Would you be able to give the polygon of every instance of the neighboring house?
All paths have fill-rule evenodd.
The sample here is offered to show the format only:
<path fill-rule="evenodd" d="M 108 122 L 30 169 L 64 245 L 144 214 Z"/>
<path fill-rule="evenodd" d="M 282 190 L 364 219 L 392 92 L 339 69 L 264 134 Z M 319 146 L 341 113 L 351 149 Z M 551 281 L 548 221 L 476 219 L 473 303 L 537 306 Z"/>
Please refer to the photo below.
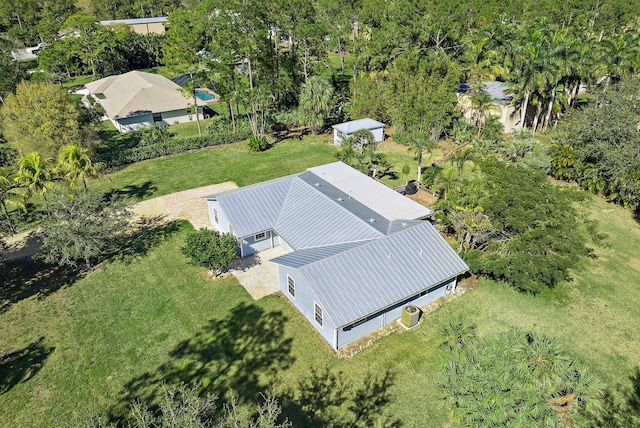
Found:
<path fill-rule="evenodd" d="M 100 24 L 105 25 L 111 25 L 124 24 L 130 26 L 133 31 L 139 34 L 148 34 L 152 33 L 157 34 L 164 34 L 166 29 L 165 25 L 167 21 L 167 17 L 155 17 L 151 18 L 124 19 L 120 20 L 108 20 L 100 21 Z"/>
<path fill-rule="evenodd" d="M 370 130 L 372 133 L 376 142 L 382 142 L 384 139 L 384 130 L 385 124 L 369 118 L 368 118 L 346 122 L 332 126 L 334 133 L 334 145 L 340 145 L 343 138 L 351 136 L 357 131 L 364 129 Z"/>
<path fill-rule="evenodd" d="M 111 76 L 86 84 L 87 90 L 104 109 L 106 114 L 113 123 L 118 131 L 122 133 L 134 131 L 146 126 L 175 124 L 188 122 L 196 120 L 192 105 L 194 99 L 185 97 L 180 90 L 180 86 L 163 76 L 139 71 L 132 71 L 124 74 Z M 198 99 L 198 107 L 207 103 Z M 200 107 L 197 114 L 202 114 Z"/>
<path fill-rule="evenodd" d="M 21 49 L 11 50 L 11 54 L 14 60 L 19 61 L 34 59 L 36 59 L 39 52 L 45 45 L 45 43 L 39 43 L 38 45 Z"/>
<path fill-rule="evenodd" d="M 403 196 L 381 183 L 340 162 L 310 168 L 305 172 L 206 197 L 212 225 L 221 232 L 229 232 L 237 238 L 241 258 L 280 245 L 289 252 L 270 261 L 278 265 L 280 290 L 298 309 L 335 350 L 400 318 L 403 306 L 409 303 L 422 306 L 455 290 L 457 277 L 468 270 L 467 266 L 427 219 L 433 214 L 431 210 Z"/>
<path fill-rule="evenodd" d="M 505 83 L 496 81 L 484 81 L 481 85 L 483 91 L 491 96 L 492 102 L 488 114 L 498 117 L 503 125 L 505 133 L 512 133 L 513 130 L 521 128 L 521 112 L 519 104 L 512 104 L 513 94 L 509 89 Z M 473 119 L 474 112 L 472 107 L 470 95 L 470 88 L 463 83 L 458 91 L 459 101 L 462 108 L 464 117 L 469 120 Z M 530 124 L 535 113 L 533 107 L 529 106 L 527 115 L 525 120 Z"/>

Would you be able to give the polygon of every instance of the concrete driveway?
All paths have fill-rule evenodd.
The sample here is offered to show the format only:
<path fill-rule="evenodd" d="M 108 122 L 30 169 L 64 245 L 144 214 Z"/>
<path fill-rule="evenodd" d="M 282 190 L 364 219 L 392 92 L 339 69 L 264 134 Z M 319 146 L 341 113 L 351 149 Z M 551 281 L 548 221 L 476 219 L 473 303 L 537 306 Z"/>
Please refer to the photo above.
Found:
<path fill-rule="evenodd" d="M 151 199 L 137 203 L 133 208 L 134 218 L 147 217 L 156 217 L 163 216 L 168 220 L 183 219 L 189 221 L 197 229 L 209 227 L 211 226 L 208 214 L 207 202 L 201 198 L 206 196 L 234 189 L 238 187 L 234 182 L 226 182 L 216 184 L 174 193 Z"/>

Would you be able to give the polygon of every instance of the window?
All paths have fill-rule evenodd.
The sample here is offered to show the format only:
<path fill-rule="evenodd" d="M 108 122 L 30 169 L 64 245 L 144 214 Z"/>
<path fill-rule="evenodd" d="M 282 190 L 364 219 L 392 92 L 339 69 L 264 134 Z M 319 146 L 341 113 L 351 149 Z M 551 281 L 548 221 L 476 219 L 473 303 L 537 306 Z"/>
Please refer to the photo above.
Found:
<path fill-rule="evenodd" d="M 219 222 L 217 209 L 215 208 L 213 209 L 214 219 L 215 223 L 218 224 Z"/>
<path fill-rule="evenodd" d="M 259 233 L 254 236 L 254 240 L 257 241 L 266 239 L 266 232 L 262 232 L 260 233 Z"/>
<path fill-rule="evenodd" d="M 288 293 L 293 297 L 295 297 L 295 282 L 293 278 L 288 275 L 287 274 Z"/>
<path fill-rule="evenodd" d="M 162 114 L 160 113 L 153 113 L 153 120 L 154 122 L 158 122 L 162 121 Z"/>
<path fill-rule="evenodd" d="M 314 314 L 315 320 L 318 325 L 322 327 L 323 323 L 323 311 L 321 307 L 316 303 L 314 301 Z"/>
<path fill-rule="evenodd" d="M 233 228 L 231 224 L 229 224 L 229 234 L 234 235 Z"/>

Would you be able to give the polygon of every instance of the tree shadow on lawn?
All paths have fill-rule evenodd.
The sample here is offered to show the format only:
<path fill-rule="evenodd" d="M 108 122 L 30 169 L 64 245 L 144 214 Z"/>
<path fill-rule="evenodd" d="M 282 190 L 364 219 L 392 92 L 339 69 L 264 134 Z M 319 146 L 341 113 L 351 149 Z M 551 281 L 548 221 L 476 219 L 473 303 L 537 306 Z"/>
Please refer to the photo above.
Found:
<path fill-rule="evenodd" d="M 312 427 L 401 427 L 401 421 L 397 418 L 385 413 L 385 406 L 391 402 L 389 390 L 395 380 L 393 374 L 388 370 L 380 375 L 368 373 L 359 382 L 350 382 L 342 371 L 331 371 L 328 366 L 322 370 L 312 369 L 308 376 L 300 379 L 297 386 L 287 392 L 283 398 L 283 407 L 282 418 L 287 417 L 295 426 Z"/>
<path fill-rule="evenodd" d="M 212 394 L 228 401 L 230 390 L 238 394 L 240 404 L 254 404 L 261 401 L 260 394 L 269 390 L 278 373 L 291 365 L 296 360 L 291 354 L 292 339 L 285 336 L 284 329 L 289 319 L 280 311 L 268 311 L 254 304 L 240 303 L 230 310 L 228 316 L 223 319 L 212 319 L 191 338 L 180 342 L 169 354 L 170 359 L 153 371 L 144 373 L 125 384 L 117 403 L 109 409 L 108 413 L 110 421 L 126 424 L 129 407 L 137 400 L 153 408 L 164 384 L 178 384 L 182 382 L 192 385 L 199 385 L 201 395 Z"/>
<path fill-rule="evenodd" d="M 148 198 L 152 196 L 158 189 L 153 183 L 152 181 L 147 181 L 139 185 L 128 185 L 121 189 L 114 189 L 107 193 L 106 192 L 105 198 L 109 200 L 113 198 L 124 198 L 128 200 L 133 199 L 140 201 Z"/>
<path fill-rule="evenodd" d="M 29 297 L 36 296 L 40 299 L 47 297 L 66 285 L 73 284 L 81 274 L 76 268 L 66 266 L 64 267 L 46 264 L 36 261 L 17 260 L 15 261 L 6 262 L 4 267 L 0 269 L 0 313 L 4 313 L 14 304 Z"/>
<path fill-rule="evenodd" d="M 41 338 L 20 350 L 3 355 L 0 355 L 0 394 L 4 394 L 20 383 L 29 381 L 42 368 L 45 361 L 48 357 L 55 349 L 54 347 L 48 347 L 43 344 L 44 337 Z"/>
<path fill-rule="evenodd" d="M 602 401 L 603 409 L 590 426 L 597 427 L 618 427 L 623 428 L 640 426 L 640 367 L 636 367 L 633 373 L 629 378 L 632 383 L 625 385 L 618 385 L 614 390 L 618 391 L 619 395 L 612 393 L 611 390 L 606 390 Z"/>
<path fill-rule="evenodd" d="M 130 263 L 147 255 L 150 250 L 158 245 L 166 239 L 181 230 L 186 226 L 187 222 L 183 220 L 174 220 L 163 224 L 161 218 L 143 218 L 133 225 L 132 229 L 124 234 L 114 238 L 107 253 L 105 254 L 104 259 L 110 261 L 118 261 L 126 263 Z"/>

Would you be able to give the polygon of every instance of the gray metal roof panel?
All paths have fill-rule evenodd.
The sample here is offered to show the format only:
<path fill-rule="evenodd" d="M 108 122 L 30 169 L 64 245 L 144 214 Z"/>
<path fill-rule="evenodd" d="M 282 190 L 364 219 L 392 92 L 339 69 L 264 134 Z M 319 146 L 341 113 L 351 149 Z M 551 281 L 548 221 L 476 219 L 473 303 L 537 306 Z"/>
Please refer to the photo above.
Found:
<path fill-rule="evenodd" d="M 164 16 L 164 17 L 139 18 L 128 19 L 112 20 L 104 20 L 100 21 L 101 24 L 106 25 L 116 24 L 121 23 L 130 25 L 141 24 L 160 23 L 164 23 L 168 21 L 168 17 Z"/>
<path fill-rule="evenodd" d="M 354 215 L 336 202 L 317 190 L 315 185 L 311 185 L 300 179 L 294 179 L 291 185 L 274 228 L 285 240 L 297 250 L 306 248 L 339 244 L 349 242 L 363 241 L 381 237 L 383 234 Z"/>
<path fill-rule="evenodd" d="M 389 221 L 381 215 L 352 197 L 347 193 L 339 189 L 310 171 L 307 171 L 298 177 L 302 180 L 314 187 L 315 190 L 323 194 L 337 205 L 344 208 L 352 214 L 372 227 L 382 233 L 386 233 L 389 226 Z"/>
<path fill-rule="evenodd" d="M 381 122 L 369 118 L 365 118 L 334 125 L 331 127 L 341 132 L 348 134 L 355 132 L 362 129 L 367 129 L 372 130 L 381 128 L 385 126 L 385 124 Z"/>
<path fill-rule="evenodd" d="M 331 315 L 337 326 L 347 325 L 453 277 L 467 271 L 468 267 L 428 221 L 421 224 L 320 260 L 303 266 L 299 269 L 321 304 Z"/>
<path fill-rule="evenodd" d="M 280 179 L 219 194 L 206 199 L 216 199 L 230 222 L 236 235 L 240 237 L 247 236 L 273 228 L 279 215 L 294 177 L 287 177 Z"/>
<path fill-rule="evenodd" d="M 432 214 L 432 210 L 404 196 L 382 183 L 368 176 L 341 162 L 336 162 L 309 168 L 308 171 L 314 174 L 359 202 L 369 209 L 376 212 L 388 220 L 407 219 L 422 219 Z"/>
<path fill-rule="evenodd" d="M 353 242 L 336 245 L 325 246 L 321 247 L 316 247 L 294 251 L 272 259 L 270 261 L 274 263 L 297 269 L 308 264 L 314 263 L 320 260 L 351 249 L 357 246 L 362 245 L 371 241 L 361 241 L 357 242 Z"/>
<path fill-rule="evenodd" d="M 389 222 L 389 224 L 386 233 L 388 235 L 404 230 L 408 228 L 422 223 L 422 220 L 396 220 Z"/>

